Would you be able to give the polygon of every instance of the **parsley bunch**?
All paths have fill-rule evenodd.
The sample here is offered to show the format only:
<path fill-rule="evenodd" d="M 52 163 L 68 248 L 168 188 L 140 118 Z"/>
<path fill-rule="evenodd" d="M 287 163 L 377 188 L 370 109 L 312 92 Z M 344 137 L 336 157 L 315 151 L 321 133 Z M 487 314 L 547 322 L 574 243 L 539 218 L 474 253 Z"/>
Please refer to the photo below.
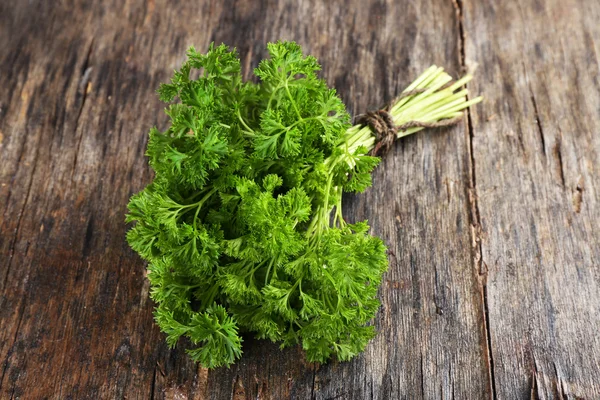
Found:
<path fill-rule="evenodd" d="M 146 154 L 155 173 L 154 181 L 130 199 L 127 221 L 136 223 L 126 236 L 131 247 L 147 260 L 152 299 L 156 302 L 155 319 L 172 347 L 184 336 L 190 357 L 209 368 L 232 364 L 242 354 L 240 333 L 251 332 L 258 337 L 280 342 L 282 347 L 301 344 L 309 361 L 325 362 L 333 356 L 346 361 L 361 352 L 374 334 L 374 327 L 368 324 L 378 309 L 377 291 L 388 264 L 383 240 L 369 235 L 367 222 L 349 224 L 342 218 L 342 192 L 361 192 L 371 184 L 370 173 L 380 159 L 367 155 L 376 142 L 368 127 L 352 126 L 342 100 L 315 73 L 321 68 L 314 57 L 303 55 L 300 47 L 291 41 L 268 44 L 269 56 L 254 71 L 260 83 L 242 82 L 238 55 L 224 45 L 211 47 L 205 55 L 190 47 L 187 60 L 169 83 L 159 86 L 160 99 L 170 104 L 165 111 L 172 121 L 167 131 L 151 130 Z M 407 90 L 424 89 L 419 93 L 400 101 L 390 109 L 396 123 L 410 120 L 435 121 L 455 117 L 469 104 L 463 91 L 456 92 L 469 78 L 448 87 L 449 76 L 440 68 L 432 67 Z M 420 129 L 415 127 L 399 135 Z"/>

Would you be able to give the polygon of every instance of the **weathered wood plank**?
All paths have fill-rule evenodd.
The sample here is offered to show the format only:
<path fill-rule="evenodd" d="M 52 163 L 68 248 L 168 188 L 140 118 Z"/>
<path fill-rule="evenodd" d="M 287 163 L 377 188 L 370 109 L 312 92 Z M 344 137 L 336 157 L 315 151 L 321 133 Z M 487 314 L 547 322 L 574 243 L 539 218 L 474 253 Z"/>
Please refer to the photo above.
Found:
<path fill-rule="evenodd" d="M 241 397 L 289 398 L 390 398 L 395 396 L 426 397 L 482 397 L 489 389 L 485 337 L 482 327 L 483 309 L 472 267 L 467 193 L 469 165 L 467 145 L 469 138 L 458 128 L 442 134 L 409 139 L 387 158 L 375 177 L 375 188 L 365 195 L 347 201 L 349 219 L 371 219 L 375 233 L 384 236 L 394 255 L 387 282 L 382 291 L 384 305 L 377 322 L 380 334 L 364 355 L 351 363 L 322 366 L 311 377 L 311 366 L 304 365 L 297 350 L 286 350 L 283 354 L 273 346 L 252 342 L 246 343 L 243 361 L 229 370 L 222 369 L 209 374 L 208 385 L 211 398 L 230 398 L 232 389 Z M 420 71 L 435 62 L 458 70 L 458 27 L 452 4 L 440 2 L 420 7 L 395 7 L 390 3 L 374 3 L 368 8 L 364 2 L 355 2 L 343 7 L 303 3 L 297 6 L 286 4 L 265 8 L 264 21 L 274 21 L 265 32 L 255 18 L 261 7 L 237 7 L 234 18 L 226 14 L 220 25 L 226 28 L 214 35 L 215 39 L 238 46 L 244 59 L 245 49 L 252 50 L 248 65 L 255 65 L 264 54 L 264 43 L 271 40 L 295 39 L 324 63 L 323 76 L 336 86 L 351 110 L 363 110 L 389 100 Z M 419 17 L 431 22 L 417 25 Z M 248 38 L 258 40 L 248 45 Z"/>
<path fill-rule="evenodd" d="M 151 177 L 143 155 L 148 127 L 166 124 L 153 90 L 179 65 L 188 44 L 203 50 L 211 40 L 238 46 L 247 71 L 258 63 L 268 40 L 295 39 L 324 64 L 323 76 L 338 89 L 352 111 L 359 112 L 386 102 L 431 62 L 446 66 L 455 75 L 459 74 L 461 39 L 457 8 L 450 2 L 353 1 L 336 3 L 235 1 L 204 3 L 130 0 L 126 2 L 17 2 L 0 5 L 0 82 L 0 124 L 1 135 L 0 196 L 3 212 L 0 222 L 0 322 L 1 396 L 73 398 L 308 398 L 484 398 L 491 394 L 484 300 L 477 262 L 479 246 L 472 247 L 472 223 L 480 221 L 472 209 L 471 137 L 465 126 L 404 139 L 384 160 L 374 176 L 374 187 L 365 194 L 346 199 L 349 220 L 370 219 L 374 233 L 383 236 L 391 249 L 391 267 L 380 295 L 384 304 L 376 322 L 380 333 L 364 355 L 347 364 L 306 365 L 298 348 L 279 351 L 275 345 L 246 339 L 244 358 L 232 368 L 206 372 L 190 362 L 180 350 L 169 351 L 153 323 L 143 264 L 124 242 L 123 216 L 129 195 L 143 187 Z M 479 159 L 494 151 L 478 145 L 476 132 L 473 141 L 478 201 L 484 227 L 483 191 Z M 597 212 L 592 203 L 593 178 L 586 179 L 581 212 Z M 473 116 L 473 129 L 482 125 L 478 109 Z M 495 374 L 497 387 L 510 378 Z M 481 92 L 490 83 L 483 79 L 475 88 Z M 467 41 L 466 55 L 477 53 Z M 549 104 L 538 103 L 546 112 L 552 110 Z M 509 348 L 504 357 L 515 357 Z M 465 33 L 472 28 L 465 20 Z"/>
<path fill-rule="evenodd" d="M 389 297 L 387 306 L 394 310 L 381 317 L 382 335 L 362 359 L 350 364 L 327 366 L 319 370 L 314 379 L 315 396 L 321 399 L 339 395 L 345 398 L 385 397 L 421 393 L 425 397 L 452 393 L 452 385 L 458 395 L 478 397 L 487 389 L 480 338 L 473 304 L 479 300 L 472 295 L 473 284 L 468 229 L 462 233 L 462 241 L 454 239 L 461 223 L 468 227 L 468 216 L 465 197 L 466 189 L 463 177 L 467 168 L 459 159 L 441 180 L 448 179 L 436 188 L 430 185 L 422 197 L 413 195 L 412 201 L 402 205 L 400 188 L 394 198 L 387 198 L 397 209 L 377 220 L 377 226 L 386 227 L 392 244 L 400 227 L 396 217 L 411 220 L 406 225 L 415 238 L 408 243 L 418 248 L 407 254 L 401 241 L 393 251 L 403 256 L 403 271 L 397 271 L 398 277 L 390 279 L 384 291 Z M 441 62 L 457 64 L 457 33 L 452 6 L 447 5 L 444 19 L 429 28 L 417 28 L 409 23 L 416 16 L 389 7 L 393 12 L 386 17 L 384 8 L 374 8 L 367 15 L 358 11 L 338 16 L 330 9 L 314 9 L 310 12 L 285 8 L 286 13 L 294 17 L 282 23 L 294 30 L 295 21 L 312 18 L 316 30 L 334 42 L 341 40 L 341 44 L 330 45 L 322 51 L 313 48 L 314 40 L 282 31 L 265 39 L 270 40 L 285 37 L 297 39 L 325 62 L 324 75 L 333 79 L 351 106 L 359 109 L 380 104 L 383 99 L 389 99 L 398 88 L 389 88 L 390 83 L 398 84 L 398 71 L 406 68 L 408 56 L 415 49 L 445 37 L 447 41 L 433 51 Z M 273 379 L 273 365 L 281 369 L 278 355 L 273 363 L 255 359 L 252 354 L 240 365 L 210 375 L 210 393 L 215 398 L 225 398 L 231 389 L 223 386 L 221 382 L 230 382 L 236 389 L 243 385 L 246 396 L 253 398 L 268 387 L 274 399 L 290 394 L 288 382 Z M 426 255 L 434 245 L 436 226 L 423 227 L 430 215 L 416 214 L 413 209 L 433 193 L 437 196 L 427 206 L 431 207 L 441 197 L 443 201 L 431 208 L 450 208 L 449 242 L 445 247 L 459 254 L 450 256 L 451 262 L 445 263 L 443 253 L 438 257 Z M 402 183 L 406 176 L 420 176 L 421 182 L 410 180 L 403 189 L 410 193 L 421 191 L 434 179 L 435 171 L 417 163 L 405 161 L 399 169 L 397 164 L 389 170 L 402 170 Z M 424 36 L 422 43 L 416 44 L 407 39 L 398 55 L 381 55 L 398 46 L 390 35 L 396 22 L 407 29 L 403 37 L 417 36 L 413 30 Z M 423 269 L 422 276 L 429 278 L 430 286 L 421 282 L 418 273 L 408 268 L 412 257 L 415 270 L 417 263 L 440 264 L 438 280 L 434 269 Z M 450 275 L 462 276 L 464 285 L 462 294 L 454 288 L 448 290 L 441 282 Z M 356 33 L 361 25 L 368 26 L 374 23 L 379 25 L 377 40 L 363 38 Z M 404 160 L 422 159 L 422 148 L 411 148 L 402 155 Z M 354 210 L 358 217 L 378 218 L 375 212 L 367 211 L 364 203 Z M 452 371 L 454 363 L 469 364 L 473 375 Z M 435 299 L 445 303 L 447 317 L 441 317 L 435 313 Z M 433 59 L 430 55 L 419 54 L 423 59 L 422 64 L 413 66 L 413 76 Z M 387 185 L 397 186 L 400 174 L 386 175 Z M 449 190 L 458 192 L 456 203 L 446 207 Z M 346 93 L 353 90 L 364 95 L 361 105 Z M 366 201 L 381 203 L 383 194 L 381 189 Z M 445 158 L 442 151 L 439 156 L 430 150 L 431 166 L 445 163 L 432 160 L 435 155 Z M 395 330 L 401 321 L 406 324 L 400 332 L 408 331 L 403 338 Z M 440 15 L 432 10 L 419 9 L 419 13 L 428 12 L 423 18 Z M 457 347 L 447 352 L 441 349 L 450 342 Z M 348 76 L 346 64 L 357 65 Z M 352 28 L 344 29 L 344 21 L 352 21 Z M 331 15 L 324 22 L 313 16 Z M 461 140 L 458 136 L 448 147 L 454 147 Z M 300 379 L 303 389 L 307 378 L 303 373 Z M 449 340 L 447 336 L 451 331 L 459 336 Z M 446 354 L 447 358 L 440 361 L 436 353 Z M 244 26 L 242 15 L 237 26 Z M 355 49 L 360 49 L 360 55 L 354 56 Z M 340 374 L 349 378 L 339 380 Z M 463 323 L 468 329 L 458 328 Z M 331 65 L 331 59 L 340 62 Z M 281 29 L 276 24 L 272 30 Z M 427 241 L 427 229 L 431 237 Z"/>
<path fill-rule="evenodd" d="M 544 0 L 525 2 L 505 2 L 464 0 L 465 53 L 467 64 L 479 63 L 478 76 L 471 87 L 485 96 L 486 103 L 472 111 L 472 138 L 477 211 L 481 229 L 479 237 L 481 270 L 488 276 L 484 289 L 489 320 L 495 390 L 498 398 L 524 398 L 533 395 L 539 398 L 600 398 L 600 321 L 600 215 L 598 166 L 600 159 L 600 97 L 599 74 L 600 11 L 599 2 Z"/>
<path fill-rule="evenodd" d="M 127 4 L 103 2 L 80 4 L 37 2 L 16 2 L 2 14 L 1 86 L 2 113 L 0 129 L 3 133 L 1 176 L 2 188 L 2 284 L 0 346 L 2 362 L 1 397 L 38 398 L 49 396 L 56 398 L 149 398 L 152 388 L 157 360 L 169 366 L 169 382 L 184 383 L 190 392 L 194 391 L 196 365 L 166 350 L 159 332 L 154 328 L 143 275 L 144 267 L 123 242 L 123 207 L 132 192 L 141 188 L 151 178 L 144 157 L 144 136 L 139 125 L 157 123 L 161 108 L 151 92 L 179 62 L 185 44 L 174 45 L 180 32 L 168 26 L 173 17 L 164 5 L 161 13 L 164 23 L 152 24 L 152 3 Z M 190 22 L 207 25 L 202 12 L 180 6 L 178 11 L 193 15 Z M 153 53 L 153 48 L 170 50 Z"/>

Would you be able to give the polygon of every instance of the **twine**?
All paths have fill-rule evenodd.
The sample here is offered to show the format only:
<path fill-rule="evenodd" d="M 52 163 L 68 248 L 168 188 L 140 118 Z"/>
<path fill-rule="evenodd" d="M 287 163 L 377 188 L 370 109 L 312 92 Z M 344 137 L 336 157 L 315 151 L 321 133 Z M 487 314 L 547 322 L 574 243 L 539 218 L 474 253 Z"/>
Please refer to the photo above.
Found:
<path fill-rule="evenodd" d="M 401 94 L 389 104 L 383 108 L 376 111 L 369 111 L 364 114 L 357 115 L 354 123 L 363 126 L 367 126 L 371 129 L 375 136 L 375 147 L 368 153 L 374 156 L 379 155 L 381 150 L 385 154 L 391 147 L 398 133 L 415 127 L 430 128 L 444 127 L 454 125 L 461 121 L 462 117 L 458 117 L 432 122 L 428 122 L 412 120 L 400 125 L 395 125 L 392 116 L 389 111 L 391 104 L 395 104 L 400 100 L 404 98 L 422 93 L 428 89 L 423 88 L 405 92 Z M 449 86 L 448 84 L 439 89 L 439 91 Z"/>

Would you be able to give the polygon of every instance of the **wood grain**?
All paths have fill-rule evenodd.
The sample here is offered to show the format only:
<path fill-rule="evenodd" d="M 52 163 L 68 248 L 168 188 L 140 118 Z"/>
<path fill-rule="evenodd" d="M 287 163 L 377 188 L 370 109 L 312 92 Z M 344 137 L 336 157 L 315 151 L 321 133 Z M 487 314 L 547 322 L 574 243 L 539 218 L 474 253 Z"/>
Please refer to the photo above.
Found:
<path fill-rule="evenodd" d="M 600 182 L 598 172 L 600 145 L 600 99 L 598 47 L 600 43 L 599 3 L 585 1 L 477 2 L 464 0 L 465 57 L 468 63 L 479 63 L 478 76 L 471 89 L 486 96 L 485 106 L 472 109 L 473 170 L 476 181 L 476 208 L 481 230 L 478 235 L 480 251 L 479 264 L 486 275 L 485 298 L 489 322 L 495 392 L 498 398 L 526 398 L 532 393 L 539 398 L 600 398 L 600 235 Z"/>
<path fill-rule="evenodd" d="M 534 0 L 523 3 L 459 1 L 237 1 L 48 1 L 0 1 L 0 375 L 0 398 L 254 399 L 539 398 L 600 398 L 599 287 L 600 236 L 594 229 L 600 221 L 597 168 L 600 149 L 598 71 L 600 5 L 583 0 Z M 429 64 L 443 65 L 455 76 L 476 63 L 480 65 L 471 90 L 484 94 L 487 102 L 472 109 L 463 126 L 422 133 L 399 142 L 374 173 L 374 186 L 364 194 L 344 199 L 349 221 L 366 219 L 390 247 L 390 268 L 380 292 L 382 307 L 375 321 L 379 334 L 363 354 L 351 362 L 316 365 L 305 362 L 300 348 L 281 350 L 275 345 L 246 337 L 243 358 L 229 369 L 205 370 L 190 362 L 181 349 L 169 350 L 153 321 L 144 264 L 125 242 L 124 212 L 129 197 L 152 179 L 144 154 L 147 132 L 153 124 L 164 129 L 167 119 L 153 90 L 181 63 L 188 45 L 204 50 L 212 40 L 238 47 L 246 76 L 265 54 L 265 43 L 280 39 L 295 40 L 323 63 L 322 76 L 337 89 L 353 114 L 385 104 Z"/>

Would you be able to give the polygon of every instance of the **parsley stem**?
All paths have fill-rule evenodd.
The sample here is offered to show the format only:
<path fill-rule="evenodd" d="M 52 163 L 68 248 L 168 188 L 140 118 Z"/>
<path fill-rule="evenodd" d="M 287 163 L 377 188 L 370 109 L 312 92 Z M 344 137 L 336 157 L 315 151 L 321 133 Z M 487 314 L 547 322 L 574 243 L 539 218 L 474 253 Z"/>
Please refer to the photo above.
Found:
<path fill-rule="evenodd" d="M 422 90 L 422 92 L 401 98 L 389 108 L 395 125 L 399 126 L 411 121 L 428 122 L 434 122 L 457 117 L 463 115 L 463 110 L 481 101 L 481 96 L 470 100 L 467 96 L 467 89 L 458 90 L 472 79 L 472 75 L 467 75 L 448 86 L 452 79 L 441 67 L 431 66 L 405 89 L 404 93 L 415 90 Z M 346 162 L 352 169 L 356 164 L 355 157 L 361 155 L 356 152 L 362 147 L 368 152 L 373 149 L 376 143 L 374 135 L 370 128 L 366 126 L 355 125 L 347 129 L 338 147 L 341 151 L 341 155 L 331 156 L 324 161 L 330 176 L 328 180 L 323 203 L 319 208 L 309 226 L 307 233 L 312 236 L 319 236 L 323 229 L 329 226 L 330 215 L 334 207 L 336 208 L 333 220 L 334 225 L 345 224 L 342 213 L 341 200 L 336 205 L 330 205 L 329 200 L 332 184 L 333 169 L 340 162 Z M 403 137 L 419 131 L 425 128 L 417 126 L 398 132 L 397 138 Z M 338 188 L 332 188 L 337 192 Z"/>
<path fill-rule="evenodd" d="M 207 296 L 204 299 L 202 306 L 203 308 L 207 308 L 208 307 L 213 303 L 216 296 L 218 292 L 218 290 L 220 286 L 217 282 L 211 286 L 211 287 L 207 293 L 203 293 Z"/>
<path fill-rule="evenodd" d="M 237 111 L 237 115 L 239 120 L 241 123 L 246 129 L 250 133 L 255 134 L 255 131 L 247 125 L 247 124 L 242 117 L 239 108 Z"/>
<path fill-rule="evenodd" d="M 303 119 L 297 106 L 296 102 L 292 96 L 289 90 L 289 88 L 286 81 L 286 83 L 284 86 L 284 87 L 292 105 L 294 109 L 300 120 L 302 120 Z"/>
<path fill-rule="evenodd" d="M 194 230 L 196 227 L 196 222 L 198 218 L 199 212 L 202 207 L 202 206 L 217 190 L 217 188 L 213 188 L 210 192 L 205 195 L 197 204 L 197 208 L 194 217 L 193 222 Z"/>
<path fill-rule="evenodd" d="M 265 276 L 265 286 L 267 286 L 268 282 L 268 280 L 269 274 L 273 265 L 274 261 L 272 258 L 268 266 Z"/>
<path fill-rule="evenodd" d="M 184 199 L 185 202 L 190 201 L 194 199 L 201 194 L 205 192 L 209 189 L 209 185 L 208 187 L 206 187 L 201 190 L 196 192 L 192 195 Z"/>

